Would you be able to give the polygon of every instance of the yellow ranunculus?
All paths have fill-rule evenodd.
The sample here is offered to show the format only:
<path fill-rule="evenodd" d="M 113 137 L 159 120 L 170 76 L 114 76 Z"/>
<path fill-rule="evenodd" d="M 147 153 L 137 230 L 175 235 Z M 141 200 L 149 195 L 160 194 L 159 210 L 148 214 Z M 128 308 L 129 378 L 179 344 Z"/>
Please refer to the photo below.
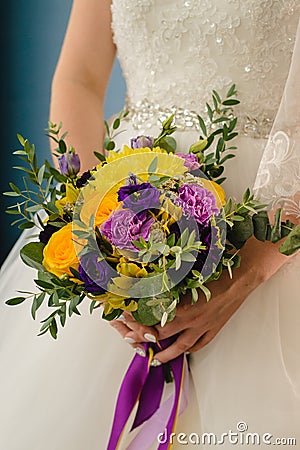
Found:
<path fill-rule="evenodd" d="M 79 263 L 75 249 L 73 239 L 72 228 L 72 223 L 68 223 L 68 224 L 52 235 L 48 243 L 44 248 L 43 253 L 44 257 L 43 262 L 44 267 L 50 272 L 60 277 L 60 276 L 68 274 L 68 275 L 72 275 L 70 268 L 71 267 L 77 270 Z"/>
<path fill-rule="evenodd" d="M 203 186 L 213 193 L 216 199 L 216 203 L 219 208 L 220 208 L 226 204 L 226 194 L 223 188 L 217 183 L 213 181 L 206 179 L 202 178 L 201 180 L 203 184 Z"/>
<path fill-rule="evenodd" d="M 116 268 L 119 273 L 128 277 L 141 278 L 147 276 L 148 272 L 147 271 L 144 267 L 142 268 L 137 265 L 138 264 L 127 262 L 127 260 L 123 257 L 121 257 L 119 263 Z"/>
<path fill-rule="evenodd" d="M 66 196 L 59 200 L 56 200 L 55 205 L 58 209 L 61 216 L 63 216 L 64 212 L 64 207 L 69 204 L 72 205 L 76 203 L 79 193 L 79 189 L 75 188 L 72 184 L 68 183 L 66 185 Z"/>

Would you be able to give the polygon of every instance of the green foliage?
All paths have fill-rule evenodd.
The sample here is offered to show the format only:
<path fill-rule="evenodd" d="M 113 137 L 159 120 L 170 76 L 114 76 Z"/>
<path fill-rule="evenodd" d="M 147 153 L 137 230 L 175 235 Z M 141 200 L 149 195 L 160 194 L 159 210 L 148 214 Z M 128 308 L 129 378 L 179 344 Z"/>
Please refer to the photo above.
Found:
<path fill-rule="evenodd" d="M 138 310 L 133 312 L 132 314 L 136 321 L 143 324 L 147 326 L 152 326 L 162 322 L 162 326 L 168 321 L 173 320 L 176 314 L 176 306 L 177 302 L 172 296 L 160 295 L 159 296 L 142 298 L 138 300 Z"/>
<path fill-rule="evenodd" d="M 280 252 L 288 256 L 291 255 L 300 249 L 300 225 L 297 225 L 290 233 L 286 238 L 280 248 Z"/>
<path fill-rule="evenodd" d="M 122 120 L 124 120 L 128 115 L 128 111 L 122 110 L 114 120 L 111 126 L 111 128 L 107 121 L 104 122 L 106 132 L 106 136 L 104 140 L 104 149 L 108 151 L 111 151 L 116 149 L 116 144 L 114 140 L 122 131 L 117 131 L 120 127 Z M 94 152 L 95 156 L 102 162 L 106 160 L 104 156 L 96 152 Z"/>
<path fill-rule="evenodd" d="M 206 103 L 208 119 L 206 120 L 202 117 L 198 115 L 199 126 L 203 134 L 198 141 L 190 147 L 190 152 L 194 153 L 198 158 L 202 170 L 208 178 L 214 180 L 220 184 L 227 178 L 221 176 L 224 171 L 224 163 L 235 156 L 233 153 L 224 153 L 230 150 L 237 150 L 232 146 L 228 147 L 227 144 L 239 134 L 234 131 L 237 123 L 237 119 L 234 115 L 233 107 L 239 104 L 239 100 L 231 97 L 236 96 L 236 86 L 232 85 L 227 94 L 226 99 L 222 100 L 218 92 L 214 90 L 212 94 L 212 98 L 213 104 Z M 207 149 L 214 147 L 214 150 L 208 154 Z"/>

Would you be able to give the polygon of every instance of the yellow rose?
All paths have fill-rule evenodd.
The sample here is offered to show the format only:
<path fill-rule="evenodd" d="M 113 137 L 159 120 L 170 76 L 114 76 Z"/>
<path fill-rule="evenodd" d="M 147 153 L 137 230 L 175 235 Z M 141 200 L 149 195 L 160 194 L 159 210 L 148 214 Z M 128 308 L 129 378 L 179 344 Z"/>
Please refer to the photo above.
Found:
<path fill-rule="evenodd" d="M 113 192 L 111 192 L 104 196 L 97 210 L 95 217 L 95 226 L 99 227 L 103 223 L 108 219 L 112 212 L 116 210 L 119 206 L 121 202 L 118 202 L 118 197 L 117 193 Z"/>
<path fill-rule="evenodd" d="M 133 263 L 129 263 L 124 257 L 121 257 L 119 263 L 116 268 L 118 272 L 122 275 L 129 277 L 139 278 L 147 276 L 147 272 L 145 268 L 140 268 L 137 264 Z"/>
<path fill-rule="evenodd" d="M 201 180 L 203 184 L 203 186 L 213 193 L 216 199 L 216 203 L 218 207 L 219 208 L 220 208 L 226 204 L 226 194 L 223 188 L 217 183 L 213 181 L 206 179 L 202 178 Z"/>
<path fill-rule="evenodd" d="M 72 223 L 68 223 L 68 224 L 52 235 L 48 243 L 44 248 L 43 253 L 44 257 L 43 262 L 44 267 L 50 272 L 60 277 L 65 274 L 72 275 L 69 268 L 71 267 L 77 270 L 79 263 L 76 253 L 73 240 L 72 229 Z M 76 238 L 74 235 L 74 239 Z"/>

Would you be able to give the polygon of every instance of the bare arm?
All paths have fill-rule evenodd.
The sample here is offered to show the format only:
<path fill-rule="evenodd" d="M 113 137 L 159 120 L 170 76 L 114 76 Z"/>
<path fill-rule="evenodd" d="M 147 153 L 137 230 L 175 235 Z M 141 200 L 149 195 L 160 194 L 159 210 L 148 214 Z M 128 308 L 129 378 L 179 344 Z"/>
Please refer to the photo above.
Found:
<path fill-rule="evenodd" d="M 69 132 L 67 142 L 75 147 L 81 158 L 81 170 L 84 171 L 94 166 L 97 161 L 93 154 L 95 150 L 102 151 L 102 146 L 104 133 L 103 120 L 103 109 L 105 94 L 115 56 L 115 47 L 112 39 L 110 1 L 106 0 L 74 0 L 70 19 L 63 46 L 52 84 L 52 89 L 50 113 L 50 120 L 55 123 L 63 122 L 63 130 Z"/>

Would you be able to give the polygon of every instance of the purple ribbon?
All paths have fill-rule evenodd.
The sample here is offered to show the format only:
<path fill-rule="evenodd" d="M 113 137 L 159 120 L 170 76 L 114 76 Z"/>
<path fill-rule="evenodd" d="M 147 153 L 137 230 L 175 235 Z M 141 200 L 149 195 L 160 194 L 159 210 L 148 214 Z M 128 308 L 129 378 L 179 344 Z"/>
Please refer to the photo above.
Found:
<path fill-rule="evenodd" d="M 174 430 L 176 420 L 179 410 L 180 397 L 183 387 L 183 379 L 187 379 L 186 367 L 187 367 L 185 355 L 181 355 L 169 363 L 173 374 L 175 392 L 173 398 L 169 398 L 162 406 L 160 406 L 164 385 L 164 372 L 166 368 L 165 363 L 158 367 L 151 367 L 152 355 L 169 346 L 177 337 L 174 337 L 161 341 L 159 345 L 150 343 L 143 343 L 143 345 L 148 357 L 142 357 L 136 354 L 133 359 L 122 382 L 117 401 L 112 429 L 107 450 L 116 450 L 120 442 L 122 435 L 124 429 L 135 405 L 138 401 L 138 406 L 133 425 L 132 430 L 143 424 L 142 431 L 145 445 L 145 438 L 151 444 L 156 440 L 159 432 L 165 432 L 168 438 Z M 140 431 L 128 448 L 131 450 L 139 449 Z M 168 439 L 166 442 L 158 446 L 158 450 L 166 450 L 169 448 Z"/>

